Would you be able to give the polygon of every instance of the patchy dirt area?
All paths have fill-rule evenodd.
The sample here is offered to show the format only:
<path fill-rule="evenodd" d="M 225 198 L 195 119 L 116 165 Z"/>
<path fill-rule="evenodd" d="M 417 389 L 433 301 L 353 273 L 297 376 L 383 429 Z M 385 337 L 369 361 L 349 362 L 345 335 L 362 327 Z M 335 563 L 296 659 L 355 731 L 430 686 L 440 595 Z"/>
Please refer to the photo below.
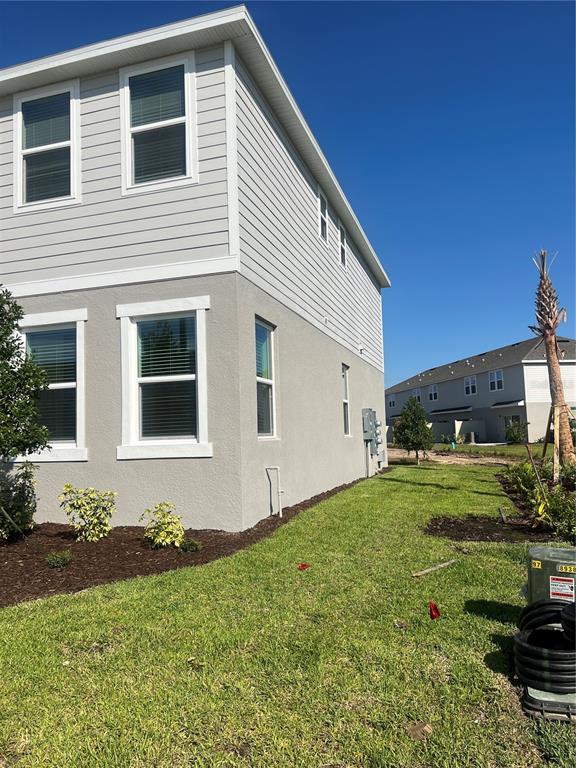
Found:
<path fill-rule="evenodd" d="M 462 454 L 457 455 L 449 453 L 430 451 L 427 455 L 427 459 L 436 463 L 449 464 L 462 464 L 469 465 L 473 464 L 506 466 L 511 462 L 503 457 L 481 456 L 470 456 Z M 388 448 L 388 458 L 390 462 L 398 462 L 401 460 L 415 460 L 412 453 L 409 458 L 405 450 L 397 448 Z"/>
<path fill-rule="evenodd" d="M 0 544 L 0 608 L 23 601 L 63 593 L 72 593 L 93 586 L 133 577 L 153 574 L 184 567 L 199 565 L 230 555 L 270 535 L 278 528 L 293 518 L 300 512 L 356 484 L 357 481 L 330 490 L 284 510 L 282 518 L 276 516 L 265 518 L 252 528 L 237 534 L 214 530 L 187 530 L 185 535 L 199 541 L 203 548 L 196 552 L 183 552 L 173 547 L 152 550 L 143 539 L 143 526 L 116 526 L 106 538 L 94 543 L 76 541 L 73 530 L 68 525 L 52 523 L 38 524 L 27 537 Z M 50 568 L 44 560 L 49 553 L 70 550 L 73 559 L 64 568 Z"/>
<path fill-rule="evenodd" d="M 547 542 L 553 539 L 552 533 L 532 528 L 525 520 L 511 520 L 505 523 L 498 518 L 487 516 L 469 515 L 461 518 L 451 517 L 435 517 L 430 520 L 424 531 L 428 535 L 448 538 L 455 541 L 512 542 Z"/>

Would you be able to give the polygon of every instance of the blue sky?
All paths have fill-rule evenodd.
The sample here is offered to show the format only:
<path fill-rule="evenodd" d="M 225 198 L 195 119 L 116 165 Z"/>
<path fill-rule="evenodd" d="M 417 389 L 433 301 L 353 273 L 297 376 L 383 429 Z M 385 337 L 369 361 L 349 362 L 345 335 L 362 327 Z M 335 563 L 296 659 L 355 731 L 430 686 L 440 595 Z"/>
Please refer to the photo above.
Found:
<path fill-rule="evenodd" d="M 563 332 L 574 336 L 575 295 L 574 144 L 574 4 L 566 2 L 323 2 L 247 2 L 248 7 L 394 284 L 384 295 L 386 382 L 389 386 L 419 370 L 529 337 L 536 275 L 530 256 L 542 246 L 558 254 L 552 273 L 570 319 Z M 0 67 L 234 4 L 205 2 L 140 2 L 0 2 Z"/>

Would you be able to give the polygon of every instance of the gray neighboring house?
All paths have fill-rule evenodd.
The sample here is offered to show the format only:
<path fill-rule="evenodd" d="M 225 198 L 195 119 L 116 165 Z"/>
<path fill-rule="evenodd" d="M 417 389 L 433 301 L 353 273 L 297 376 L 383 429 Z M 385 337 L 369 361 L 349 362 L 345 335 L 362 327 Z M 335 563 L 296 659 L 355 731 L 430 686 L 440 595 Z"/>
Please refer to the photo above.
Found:
<path fill-rule="evenodd" d="M 50 384 L 39 405 L 50 432 L 52 449 L 32 458 L 39 466 L 39 520 L 60 520 L 57 496 L 65 482 L 118 491 L 118 523 L 136 523 L 143 509 L 161 500 L 171 500 L 187 525 L 241 531 L 285 506 L 375 471 L 386 461 L 385 451 L 371 456 L 363 439 L 362 409 L 371 408 L 385 422 L 381 289 L 390 285 L 386 274 L 245 7 L 240 6 L 17 65 L 0 71 L 0 279 L 22 303 L 26 316 L 20 327 L 28 350 L 48 372 Z"/>
<path fill-rule="evenodd" d="M 420 401 L 429 416 L 436 440 L 440 441 L 442 436 L 463 435 L 467 441 L 473 439 L 477 442 L 505 442 L 507 425 L 514 422 L 528 424 L 528 437 L 531 443 L 544 437 L 550 409 L 549 380 L 543 345 L 533 338 L 424 371 L 386 390 L 388 441 L 392 439 L 394 422 L 409 397 L 414 396 Z M 559 341 L 562 375 L 566 400 L 574 412 L 576 409 L 576 341 L 562 337 Z"/>

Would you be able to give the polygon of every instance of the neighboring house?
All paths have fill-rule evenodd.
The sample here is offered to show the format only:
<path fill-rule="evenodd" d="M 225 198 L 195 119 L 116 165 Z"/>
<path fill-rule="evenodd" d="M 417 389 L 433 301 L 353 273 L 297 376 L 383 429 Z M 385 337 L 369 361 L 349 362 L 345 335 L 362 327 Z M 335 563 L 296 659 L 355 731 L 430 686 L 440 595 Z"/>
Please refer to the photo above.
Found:
<path fill-rule="evenodd" d="M 386 390 L 388 439 L 392 439 L 391 428 L 409 397 L 416 396 L 427 412 L 437 441 L 445 436 L 461 435 L 479 442 L 503 442 L 506 438 L 506 427 L 512 423 L 528 424 L 528 438 L 533 443 L 545 436 L 551 402 L 544 346 L 534 338 L 424 371 Z M 562 338 L 559 342 L 562 375 L 566 400 L 572 409 L 576 410 L 576 341 Z"/>
<path fill-rule="evenodd" d="M 40 466 L 38 488 L 40 519 L 59 519 L 57 496 L 65 482 L 118 491 L 118 523 L 136 523 L 143 509 L 161 500 L 172 500 L 188 526 L 241 530 L 285 506 L 375 471 L 385 460 L 385 452 L 374 455 L 364 442 L 362 410 L 371 407 L 384 422 L 381 290 L 389 280 L 244 6 L 240 6 L 0 70 L 0 278 L 23 305 L 26 315 L 21 327 L 29 351 L 48 372 L 50 387 L 40 398 L 40 413 L 50 432 L 51 450 L 31 458 Z"/>

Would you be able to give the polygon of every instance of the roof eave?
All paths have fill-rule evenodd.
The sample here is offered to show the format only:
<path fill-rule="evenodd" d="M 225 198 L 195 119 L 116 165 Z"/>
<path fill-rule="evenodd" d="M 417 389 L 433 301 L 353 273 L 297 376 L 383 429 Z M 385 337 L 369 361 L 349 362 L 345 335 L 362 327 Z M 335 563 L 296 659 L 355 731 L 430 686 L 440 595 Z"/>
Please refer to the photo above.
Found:
<path fill-rule="evenodd" d="M 241 5 L 202 15 L 190 20 L 167 25 L 64 52 L 0 70 L 0 96 L 28 90 L 72 78 L 93 75 L 97 64 L 98 72 L 130 65 L 147 59 L 160 58 L 184 50 L 213 45 L 228 39 L 232 39 L 242 58 L 282 123 L 288 135 L 308 165 L 364 259 L 380 288 L 390 287 L 391 283 L 384 269 L 285 82 L 246 7 Z"/>

